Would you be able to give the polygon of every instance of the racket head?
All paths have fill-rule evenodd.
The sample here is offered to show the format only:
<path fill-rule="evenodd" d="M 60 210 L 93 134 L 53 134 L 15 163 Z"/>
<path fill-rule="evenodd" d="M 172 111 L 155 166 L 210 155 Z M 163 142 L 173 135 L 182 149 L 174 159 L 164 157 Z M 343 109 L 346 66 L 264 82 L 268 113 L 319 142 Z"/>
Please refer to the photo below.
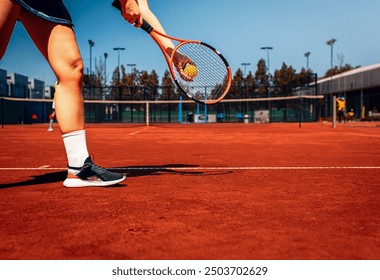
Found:
<path fill-rule="evenodd" d="M 184 41 L 177 45 L 174 49 L 169 60 L 169 66 L 173 79 L 180 90 L 190 98 L 199 103 L 206 104 L 214 104 L 222 100 L 226 95 L 230 88 L 232 80 L 232 74 L 228 63 L 221 53 L 213 47 L 203 42 L 197 41 Z M 188 75 L 185 69 L 189 64 L 192 70 L 195 68 L 195 73 L 193 72 Z"/>

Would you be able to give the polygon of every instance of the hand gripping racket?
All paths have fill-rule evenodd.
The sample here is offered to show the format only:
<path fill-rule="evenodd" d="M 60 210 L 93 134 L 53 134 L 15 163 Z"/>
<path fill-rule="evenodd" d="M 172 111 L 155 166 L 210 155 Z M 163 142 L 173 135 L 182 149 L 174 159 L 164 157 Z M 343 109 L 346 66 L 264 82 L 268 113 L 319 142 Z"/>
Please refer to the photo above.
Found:
<path fill-rule="evenodd" d="M 160 48 L 167 62 L 172 78 L 180 90 L 190 98 L 199 103 L 206 104 L 214 104 L 222 100 L 226 95 L 230 88 L 232 80 L 231 70 L 227 61 L 220 52 L 213 47 L 203 42 L 195 40 L 185 40 L 166 35 L 154 29 L 147 21 L 143 20 L 142 29 L 147 32 Z M 167 50 L 161 42 L 160 37 L 168 38 L 178 44 L 173 49 Z M 120 2 L 115 0 L 112 5 L 121 10 Z"/>

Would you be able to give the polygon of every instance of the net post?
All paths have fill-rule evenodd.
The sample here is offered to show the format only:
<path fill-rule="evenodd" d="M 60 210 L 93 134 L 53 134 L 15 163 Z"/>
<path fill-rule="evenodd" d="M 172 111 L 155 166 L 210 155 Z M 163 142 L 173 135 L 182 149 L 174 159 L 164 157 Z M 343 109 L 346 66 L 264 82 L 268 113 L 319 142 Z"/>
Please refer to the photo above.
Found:
<path fill-rule="evenodd" d="M 182 113 L 183 115 L 182 108 L 182 95 L 179 96 L 178 111 L 178 121 L 179 123 L 183 123 Z"/>
<path fill-rule="evenodd" d="M 302 117 L 303 103 L 303 99 L 300 95 L 299 102 L 298 112 L 299 116 L 298 115 L 299 119 L 299 128 L 301 128 L 302 122 Z"/>
<path fill-rule="evenodd" d="M 146 101 L 146 126 L 149 126 L 149 101 Z"/>
<path fill-rule="evenodd" d="M 204 122 L 207 123 L 208 121 L 208 117 L 207 104 L 205 104 L 204 107 Z"/>
<path fill-rule="evenodd" d="M 333 96 L 333 102 L 332 107 L 333 105 L 332 112 L 333 110 L 332 123 L 332 128 L 336 128 L 336 96 Z"/>
<path fill-rule="evenodd" d="M 199 122 L 200 114 L 200 105 L 198 102 L 196 105 L 197 122 Z"/>

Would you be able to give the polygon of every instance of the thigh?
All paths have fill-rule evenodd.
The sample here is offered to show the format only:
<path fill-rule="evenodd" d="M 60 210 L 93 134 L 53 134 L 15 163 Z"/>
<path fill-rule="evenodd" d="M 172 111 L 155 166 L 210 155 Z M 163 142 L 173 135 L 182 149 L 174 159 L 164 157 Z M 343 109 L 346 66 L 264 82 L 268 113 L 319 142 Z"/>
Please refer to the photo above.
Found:
<path fill-rule="evenodd" d="M 0 3 L 0 39 L 1 37 L 0 44 L 0 59 L 4 54 L 7 47 L 8 43 L 16 22 L 17 18 L 18 18 L 21 11 L 21 7 L 10 0 L 1 0 Z"/>
<path fill-rule="evenodd" d="M 25 11 L 21 11 L 20 20 L 24 26 L 33 41 L 39 50 L 49 63 L 57 77 L 59 78 L 73 68 L 77 64 L 81 64 L 82 62 L 80 53 L 74 32 L 72 28 L 68 26 L 52 23 L 37 17 Z"/>

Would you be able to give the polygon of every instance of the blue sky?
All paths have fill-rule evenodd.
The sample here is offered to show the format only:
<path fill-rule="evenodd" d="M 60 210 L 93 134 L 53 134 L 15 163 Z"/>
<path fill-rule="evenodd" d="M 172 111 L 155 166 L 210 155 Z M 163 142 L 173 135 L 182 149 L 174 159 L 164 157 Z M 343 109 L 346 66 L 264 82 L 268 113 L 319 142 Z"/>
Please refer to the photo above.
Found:
<path fill-rule="evenodd" d="M 257 63 L 260 58 L 266 59 L 266 52 L 259 47 L 268 46 L 274 47 L 270 54 L 270 71 L 280 68 L 283 62 L 299 71 L 306 66 L 305 52 L 310 51 L 309 65 L 320 77 L 330 68 L 330 47 L 326 45 L 326 41 L 332 38 L 337 38 L 334 48 L 334 64 L 338 64 L 337 54 L 344 55 L 344 62 L 356 66 L 364 66 L 380 62 L 380 36 L 379 32 L 380 22 L 380 0 L 257 0 L 194 0 L 190 1 L 178 0 L 150 0 L 150 6 L 165 28 L 168 34 L 184 38 L 201 40 L 214 46 L 221 51 L 230 63 L 233 73 L 239 68 L 244 69 L 241 63 L 251 63 L 247 70 L 255 71 Z M 131 26 L 120 17 L 118 12 L 110 6 L 111 0 L 63 0 L 72 16 L 78 41 L 86 68 L 89 68 L 89 52 L 88 38 L 96 42 L 93 50 L 93 66 L 106 51 L 109 56 L 107 60 L 107 80 L 117 65 L 117 52 L 113 51 L 113 47 L 123 47 L 127 49 L 121 53 L 121 64 L 136 64 L 139 70 L 156 70 L 161 77 L 166 68 L 166 63 L 158 48 L 146 33 Z M 0 63 L 0 68 L 43 80 L 50 84 L 54 84 L 55 78 L 47 63 L 33 44 L 21 24 L 17 23 L 6 53 Z"/>

